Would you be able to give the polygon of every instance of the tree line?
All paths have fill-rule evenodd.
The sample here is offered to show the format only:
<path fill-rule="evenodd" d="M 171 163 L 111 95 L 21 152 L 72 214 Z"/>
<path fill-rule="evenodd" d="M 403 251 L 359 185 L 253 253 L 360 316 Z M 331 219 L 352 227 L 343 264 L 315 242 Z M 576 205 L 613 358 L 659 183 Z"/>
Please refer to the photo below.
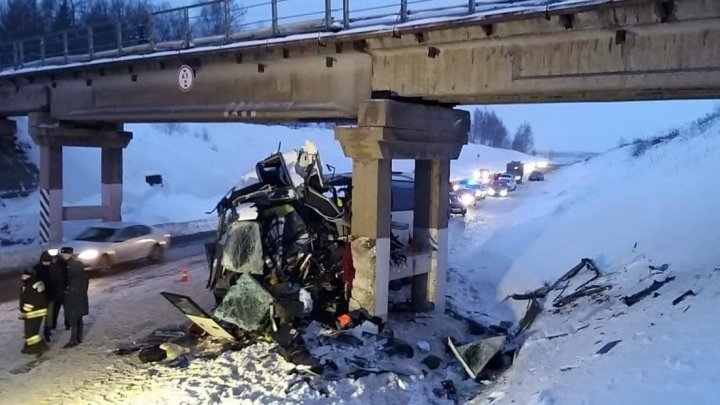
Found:
<path fill-rule="evenodd" d="M 124 47 L 146 42 L 152 36 L 156 41 L 173 40 L 182 40 L 185 27 L 184 16 L 180 11 L 155 15 L 151 29 L 148 14 L 173 8 L 169 1 L 149 0 L 0 0 L 0 43 L 66 32 L 71 53 L 76 48 L 88 48 L 88 32 L 83 28 L 90 25 L 94 26 L 93 45 L 101 51 L 106 46 L 112 47 L 117 45 L 115 26 L 116 21 L 121 21 Z M 225 30 L 225 7 L 221 2 L 194 9 L 191 16 L 191 32 L 194 37 L 221 35 Z M 246 12 L 238 0 L 229 0 L 231 25 L 238 27 Z M 47 56 L 64 50 L 62 34 L 55 38 L 48 38 L 45 42 Z M 207 0 L 195 0 L 195 4 L 204 2 Z"/>
<path fill-rule="evenodd" d="M 534 137 L 531 125 L 527 122 L 522 123 L 517 129 L 513 137 L 511 138 L 508 130 L 502 120 L 494 111 L 485 109 L 476 108 L 472 113 L 472 122 L 469 137 L 470 142 L 498 148 L 511 149 L 525 153 L 534 153 Z"/>

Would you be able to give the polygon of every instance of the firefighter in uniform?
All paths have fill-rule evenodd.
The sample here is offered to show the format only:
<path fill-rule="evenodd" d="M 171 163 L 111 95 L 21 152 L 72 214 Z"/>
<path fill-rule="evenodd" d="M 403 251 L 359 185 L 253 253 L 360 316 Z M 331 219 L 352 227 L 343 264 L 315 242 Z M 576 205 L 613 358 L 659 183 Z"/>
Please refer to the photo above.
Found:
<path fill-rule="evenodd" d="M 21 313 L 20 317 L 24 322 L 24 330 L 25 344 L 22 350 L 23 354 L 35 354 L 39 356 L 49 349 L 40 335 L 40 328 L 43 320 L 47 313 L 47 298 L 44 284 L 40 279 L 34 269 L 28 268 L 23 271 L 22 276 L 22 289 L 20 299 L 20 309 Z"/>

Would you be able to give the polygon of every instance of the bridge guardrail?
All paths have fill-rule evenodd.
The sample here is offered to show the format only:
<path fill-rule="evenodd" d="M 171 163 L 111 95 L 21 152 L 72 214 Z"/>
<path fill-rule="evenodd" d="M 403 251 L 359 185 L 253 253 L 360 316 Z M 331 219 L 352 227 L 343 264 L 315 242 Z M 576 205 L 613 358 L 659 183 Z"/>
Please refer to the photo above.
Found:
<path fill-rule="evenodd" d="M 53 66 L 162 51 L 188 49 L 200 46 L 209 46 L 313 32 L 335 31 L 377 24 L 403 23 L 415 19 L 434 17 L 447 17 L 526 5 L 537 5 L 537 0 L 377 0 L 378 4 L 363 7 L 364 0 L 315 0 L 311 5 L 309 0 L 264 0 L 246 5 L 237 5 L 233 0 L 209 0 L 197 4 L 149 13 L 122 20 L 109 21 L 32 38 L 28 38 L 0 44 L 0 72 L 46 66 Z M 287 3 L 302 4 L 308 11 L 298 14 L 283 14 L 283 6 Z M 251 21 L 245 21 L 248 14 L 262 16 Z M 222 15 L 220 21 L 207 17 Z M 561 0 L 547 0 L 553 4 Z"/>

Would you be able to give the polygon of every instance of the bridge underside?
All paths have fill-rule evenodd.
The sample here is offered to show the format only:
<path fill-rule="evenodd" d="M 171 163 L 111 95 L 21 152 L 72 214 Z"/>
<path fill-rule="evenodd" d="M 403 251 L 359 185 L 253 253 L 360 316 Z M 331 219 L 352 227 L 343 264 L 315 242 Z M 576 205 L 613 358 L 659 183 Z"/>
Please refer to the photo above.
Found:
<path fill-rule="evenodd" d="M 457 104 L 712 98 L 720 96 L 720 2 L 708 0 L 660 1 L 633 0 L 597 6 L 577 7 L 550 14 L 512 15 L 405 27 L 393 33 L 345 34 L 323 39 L 310 39 L 202 52 L 110 61 L 106 64 L 84 65 L 0 76 L 0 116 L 47 110 L 55 119 L 68 120 L 127 122 L 198 121 L 242 121 L 259 122 L 356 119 L 360 103 L 374 96 Z M 178 88 L 178 70 L 183 63 L 194 68 L 194 86 L 185 93 Z"/>

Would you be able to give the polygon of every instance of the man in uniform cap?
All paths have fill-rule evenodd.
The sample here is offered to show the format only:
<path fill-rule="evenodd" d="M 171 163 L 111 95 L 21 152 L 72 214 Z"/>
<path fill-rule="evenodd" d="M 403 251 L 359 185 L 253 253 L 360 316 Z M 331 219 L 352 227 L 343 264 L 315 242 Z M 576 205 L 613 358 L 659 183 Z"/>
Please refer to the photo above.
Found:
<path fill-rule="evenodd" d="M 42 321 L 47 313 L 47 300 L 44 283 L 40 280 L 36 272 L 33 268 L 28 268 L 22 271 L 22 287 L 19 305 L 21 314 L 20 317 L 24 322 L 24 330 L 25 344 L 22 350 L 23 354 L 34 354 L 39 356 L 49 349 L 39 334 Z"/>
<path fill-rule="evenodd" d="M 84 265 L 73 257 L 73 249 L 70 247 L 63 247 L 60 252 L 62 259 L 66 262 L 67 279 L 67 283 L 64 294 L 64 311 L 71 328 L 71 336 L 70 340 L 63 348 L 73 347 L 82 342 L 83 336 L 83 317 L 89 313 L 88 296 L 88 291 L 89 279 L 87 274 L 84 269 Z"/>
<path fill-rule="evenodd" d="M 64 293 L 66 282 L 66 275 L 65 262 L 57 258 L 53 258 L 48 251 L 44 251 L 41 255 L 39 263 L 34 267 L 40 279 L 44 282 L 48 301 L 47 314 L 44 327 L 44 337 L 46 341 L 51 341 L 51 333 L 56 327 L 59 313 L 63 303 Z"/>

